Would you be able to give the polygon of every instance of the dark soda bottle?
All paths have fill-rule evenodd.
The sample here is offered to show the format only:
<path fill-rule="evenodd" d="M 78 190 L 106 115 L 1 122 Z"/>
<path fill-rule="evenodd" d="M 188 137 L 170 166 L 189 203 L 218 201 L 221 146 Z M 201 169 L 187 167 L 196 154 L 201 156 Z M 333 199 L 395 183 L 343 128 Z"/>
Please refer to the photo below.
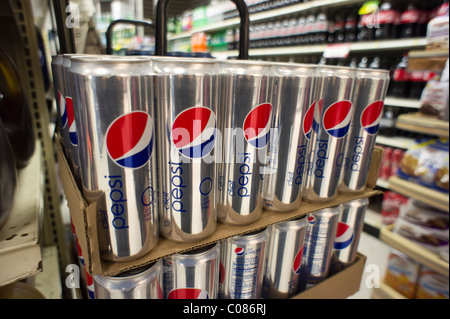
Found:
<path fill-rule="evenodd" d="M 327 42 L 328 34 L 328 19 L 327 14 L 324 12 L 326 11 L 322 11 L 317 15 L 315 24 L 316 28 L 315 39 L 315 43 L 321 43 L 319 44 L 325 43 Z"/>
<path fill-rule="evenodd" d="M 375 28 L 375 32 L 374 36 L 376 40 L 386 39 L 390 39 L 395 33 L 396 35 L 396 30 L 394 30 L 397 26 L 396 22 L 399 18 L 400 14 L 394 7 L 391 1 L 384 1 L 379 8 L 379 19 L 378 24 L 379 22 L 379 27 Z"/>
<path fill-rule="evenodd" d="M 342 9 L 336 13 L 335 19 L 334 34 L 334 42 L 344 42 L 345 40 L 345 13 Z"/>
<path fill-rule="evenodd" d="M 400 38 L 406 38 L 415 37 L 417 31 L 418 25 L 422 11 L 417 8 L 413 3 L 409 3 L 405 11 L 402 12 L 400 19 L 400 27 L 399 25 L 400 31 Z"/>
<path fill-rule="evenodd" d="M 358 18 L 357 9 L 351 9 L 347 14 L 344 28 L 345 30 L 345 42 L 351 42 L 356 41 L 357 37 L 357 30 Z"/>
<path fill-rule="evenodd" d="M 391 95 L 397 97 L 405 98 L 409 96 L 410 82 L 410 74 L 407 69 L 408 65 L 408 57 L 406 53 L 402 59 L 397 65 L 394 72 L 391 84 Z"/>

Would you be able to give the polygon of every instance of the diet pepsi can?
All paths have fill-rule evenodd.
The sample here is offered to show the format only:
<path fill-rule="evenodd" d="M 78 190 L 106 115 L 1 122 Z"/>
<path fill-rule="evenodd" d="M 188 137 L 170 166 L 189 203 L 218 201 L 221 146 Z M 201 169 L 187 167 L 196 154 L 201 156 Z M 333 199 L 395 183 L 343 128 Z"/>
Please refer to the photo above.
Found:
<path fill-rule="evenodd" d="M 109 58 L 73 57 L 70 70 L 74 92 L 75 111 L 80 145 L 80 161 L 84 196 L 88 202 L 95 202 L 97 206 L 97 219 L 100 253 L 102 258 L 115 261 L 124 261 L 133 260 L 149 252 L 157 242 L 159 236 L 156 190 L 156 154 L 154 146 L 154 120 L 152 100 L 152 82 L 150 57 L 113 57 Z"/>
<path fill-rule="evenodd" d="M 216 226 L 217 217 L 215 191 L 216 168 L 214 160 L 214 147 L 216 143 L 217 134 L 218 76 L 219 71 L 217 62 L 213 59 L 189 58 L 159 57 L 154 59 L 155 85 L 155 106 L 157 118 L 157 144 L 159 155 L 160 226 L 161 234 L 171 241 L 180 242 L 194 242 L 205 238 L 213 232 Z"/>
<path fill-rule="evenodd" d="M 62 130 L 63 124 L 66 120 L 66 118 L 62 119 L 64 113 L 63 108 L 65 111 L 65 103 L 63 90 L 64 88 L 63 72 L 62 65 L 64 59 L 62 55 L 56 55 L 52 57 L 52 62 L 51 62 L 53 82 L 55 99 L 56 103 L 56 107 L 57 115 L 56 113 L 58 129 L 61 135 L 61 141 L 64 146 L 64 151 L 67 152 L 65 145 L 64 134 Z M 69 155 L 66 153 L 66 158 Z"/>
<path fill-rule="evenodd" d="M 340 184 L 339 190 L 344 193 L 352 193 L 364 191 L 366 183 L 375 142 L 382 116 L 382 112 L 389 81 L 389 71 L 377 69 L 357 69 L 354 95 L 353 93 L 354 116 L 348 136 L 347 146 L 345 154 L 343 178 Z"/>
<path fill-rule="evenodd" d="M 115 276 L 94 275 L 94 281 L 95 299 L 163 299 L 163 262 L 160 260 L 150 265 L 131 270 L 126 271 Z"/>
<path fill-rule="evenodd" d="M 282 299 L 289 298 L 297 292 L 298 288 L 300 268 L 302 260 L 307 223 L 305 215 L 300 218 L 293 220 L 281 222 L 270 226 L 271 235 L 268 248 L 266 270 L 263 287 L 262 297 L 266 299 Z"/>
<path fill-rule="evenodd" d="M 268 228 L 248 234 L 235 236 L 222 241 L 222 245 L 220 261 L 220 273 L 221 277 L 219 283 L 219 298 L 224 299 L 257 299 L 261 297 L 262 287 L 265 272 L 266 262 L 266 253 L 270 234 L 270 230 Z"/>
<path fill-rule="evenodd" d="M 311 150 L 307 169 L 304 193 L 304 199 L 311 202 L 329 201 L 335 197 L 341 179 L 347 135 L 350 128 L 354 110 L 351 100 L 354 86 L 354 79 L 355 71 L 351 68 L 328 66 L 318 66 L 316 74 L 316 101 L 313 120 L 312 141 Z"/>
<path fill-rule="evenodd" d="M 304 173 L 309 152 L 309 139 L 311 134 L 314 105 L 314 99 L 313 92 L 315 76 L 315 65 L 284 63 L 274 63 L 272 67 L 273 83 L 273 120 L 274 126 L 273 135 L 269 142 L 268 151 L 269 162 L 267 163 L 263 186 L 264 209 L 277 212 L 286 212 L 298 208 L 301 202 Z"/>
<path fill-rule="evenodd" d="M 164 290 L 166 299 L 217 299 L 218 293 L 219 274 L 220 242 L 216 244 L 200 248 L 180 254 L 176 254 L 165 258 L 164 261 L 165 270 L 164 275 Z"/>
<path fill-rule="evenodd" d="M 218 204 L 218 220 L 222 223 L 230 225 L 243 225 L 251 223 L 260 218 L 263 206 L 262 197 L 262 175 L 265 162 L 272 124 L 272 110 L 271 97 L 272 89 L 270 71 L 270 64 L 253 61 L 221 61 L 221 85 L 219 111 L 221 120 L 219 124 L 223 139 L 222 155 L 219 165 L 218 189 L 219 193 Z"/>
<path fill-rule="evenodd" d="M 330 267 L 334 240 L 336 233 L 340 208 L 334 207 L 332 208 L 327 208 L 307 214 L 307 228 L 305 238 L 305 243 L 302 261 L 300 271 L 299 290 L 300 292 L 313 286 L 327 277 Z"/>
<path fill-rule="evenodd" d="M 338 223 L 334 245 L 332 260 L 331 264 L 330 273 L 336 273 L 348 265 L 355 261 L 361 232 L 364 225 L 364 216 L 369 202 L 368 198 L 362 198 L 349 201 L 341 204 L 341 210 L 339 214 Z"/>

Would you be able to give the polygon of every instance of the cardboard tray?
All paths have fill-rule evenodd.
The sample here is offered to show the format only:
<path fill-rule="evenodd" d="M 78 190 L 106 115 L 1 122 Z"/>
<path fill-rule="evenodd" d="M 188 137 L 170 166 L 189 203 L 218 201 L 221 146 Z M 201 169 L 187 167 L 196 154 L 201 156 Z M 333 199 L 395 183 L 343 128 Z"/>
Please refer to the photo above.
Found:
<path fill-rule="evenodd" d="M 212 244 L 220 240 L 240 234 L 251 232 L 285 220 L 297 218 L 317 210 L 327 207 L 333 207 L 350 200 L 358 198 L 369 197 L 382 192 L 372 190 L 375 187 L 382 155 L 382 149 L 376 147 L 373 153 L 370 170 L 365 191 L 358 194 L 341 194 L 332 201 L 325 203 L 316 203 L 302 202 L 301 207 L 294 211 L 286 213 L 275 213 L 264 211 L 260 219 L 249 225 L 237 227 L 218 223 L 215 232 L 207 238 L 194 244 L 185 244 L 175 243 L 160 237 L 155 247 L 145 256 L 130 262 L 113 262 L 102 260 L 99 253 L 97 235 L 96 204 L 89 204 L 78 187 L 64 154 L 60 142 L 60 137 L 56 135 L 55 144 L 60 170 L 61 179 L 68 204 L 72 221 L 85 262 L 87 271 L 92 275 L 100 274 L 110 276 L 116 275 L 124 271 L 140 267 L 173 254 Z"/>

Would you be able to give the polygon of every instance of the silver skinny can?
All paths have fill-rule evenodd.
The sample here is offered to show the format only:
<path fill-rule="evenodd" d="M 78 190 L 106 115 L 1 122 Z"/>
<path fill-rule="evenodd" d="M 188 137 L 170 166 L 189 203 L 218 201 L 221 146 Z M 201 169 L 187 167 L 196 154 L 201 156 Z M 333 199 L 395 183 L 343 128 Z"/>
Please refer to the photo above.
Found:
<path fill-rule="evenodd" d="M 303 198 L 308 201 L 313 202 L 331 201 L 337 194 L 338 187 L 342 177 L 344 155 L 348 133 L 353 117 L 354 109 L 351 101 L 354 87 L 355 70 L 351 68 L 324 66 L 319 66 L 316 72 L 316 86 L 315 91 L 316 101 L 314 118 L 311 150 L 307 170 Z"/>
<path fill-rule="evenodd" d="M 266 299 L 285 299 L 290 297 L 296 293 L 298 289 L 299 278 L 300 270 L 304 248 L 304 243 L 307 225 L 306 216 L 299 218 L 299 219 L 281 222 L 270 226 L 271 235 L 268 248 L 266 270 L 263 287 L 262 297 Z"/>
<path fill-rule="evenodd" d="M 156 161 L 157 155 L 154 146 L 154 118 L 152 100 L 152 81 L 150 59 L 146 57 L 113 57 L 107 58 L 73 57 L 70 70 L 74 92 L 74 102 L 77 106 L 75 110 L 80 148 L 80 162 L 84 197 L 89 203 L 93 202 L 97 203 L 97 222 L 101 257 L 108 260 L 119 261 L 133 260 L 149 252 L 157 242 L 159 236 L 156 190 Z"/>
<path fill-rule="evenodd" d="M 235 60 L 237 61 L 221 61 L 221 85 L 219 111 L 219 127 L 222 134 L 222 153 L 218 161 L 218 188 L 219 192 L 218 203 L 218 220 L 222 223 L 232 225 L 242 225 L 249 224 L 260 218 L 263 206 L 262 197 L 262 181 L 267 152 L 267 147 L 270 137 L 270 132 L 272 125 L 272 114 L 271 95 L 272 89 L 270 73 L 270 64 L 253 61 Z"/>
<path fill-rule="evenodd" d="M 216 60 L 207 59 L 159 57 L 154 59 L 155 85 L 155 112 L 157 116 L 157 145 L 159 156 L 158 171 L 160 203 L 160 229 L 163 236 L 172 241 L 179 242 L 194 242 L 206 238 L 215 230 L 217 217 L 215 191 L 216 169 L 214 155 L 217 137 L 218 67 Z"/>
<path fill-rule="evenodd" d="M 127 271 L 115 276 L 110 276 L 94 275 L 94 283 L 95 299 L 163 299 L 163 261 L 158 261 L 148 266 L 141 267 L 137 269 Z"/>
<path fill-rule="evenodd" d="M 262 287 L 266 264 L 266 255 L 270 231 L 267 227 L 266 229 L 247 234 L 236 236 L 222 240 L 221 256 L 220 260 L 221 264 L 221 275 L 219 287 L 219 298 L 224 299 L 257 299 L 261 297 Z"/>
<path fill-rule="evenodd" d="M 301 202 L 305 168 L 310 145 L 309 140 L 311 133 L 314 108 L 314 93 L 315 65 L 274 63 L 271 70 L 273 78 L 273 113 L 274 133 L 269 143 L 268 152 L 269 162 L 267 163 L 263 186 L 264 209 L 276 212 L 284 212 L 291 211 L 299 207 Z"/>
<path fill-rule="evenodd" d="M 389 72 L 386 70 L 372 69 L 357 69 L 355 88 L 353 96 L 353 103 L 355 111 L 349 134 L 345 153 L 343 177 L 339 190 L 344 193 L 354 193 L 364 191 L 370 166 L 372 154 L 375 145 L 383 110 L 384 103 L 389 81 Z"/>
<path fill-rule="evenodd" d="M 200 248 L 183 253 L 173 255 L 165 258 L 164 261 L 165 270 L 164 275 L 164 290 L 166 299 L 217 299 L 218 292 L 219 274 L 220 244 L 216 244 Z"/>

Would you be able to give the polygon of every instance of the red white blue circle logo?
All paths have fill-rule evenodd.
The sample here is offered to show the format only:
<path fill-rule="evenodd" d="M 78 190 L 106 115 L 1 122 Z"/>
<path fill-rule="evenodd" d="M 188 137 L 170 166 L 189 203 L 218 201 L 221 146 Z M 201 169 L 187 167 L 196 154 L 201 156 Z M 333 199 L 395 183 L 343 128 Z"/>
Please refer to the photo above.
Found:
<path fill-rule="evenodd" d="M 382 110 L 384 105 L 383 101 L 376 101 L 365 108 L 361 115 L 361 127 L 363 127 L 366 132 L 372 135 L 376 134 L 378 132 L 379 126 L 382 116 Z"/>
<path fill-rule="evenodd" d="M 216 134 L 216 117 L 213 111 L 206 107 L 201 106 L 199 107 L 192 107 L 185 110 L 179 114 L 175 119 L 172 126 L 171 137 L 173 143 L 176 149 L 183 155 L 189 158 L 201 158 L 209 154 L 214 147 Z"/>
<path fill-rule="evenodd" d="M 243 255 L 245 252 L 245 248 L 241 247 L 237 247 L 235 250 L 235 254 L 241 256 L 239 255 Z"/>
<path fill-rule="evenodd" d="M 303 121 L 303 132 L 306 138 L 309 140 L 311 139 L 311 136 L 313 128 L 314 123 L 316 123 L 314 120 L 315 102 L 313 102 L 308 109 L 305 114 Z"/>
<path fill-rule="evenodd" d="M 65 102 L 66 107 L 65 108 L 67 116 L 67 120 L 69 127 L 69 137 L 70 141 L 74 146 L 78 146 L 78 141 L 77 137 L 76 126 L 74 115 L 73 101 L 71 97 L 66 97 Z"/>
<path fill-rule="evenodd" d="M 137 111 L 120 116 L 107 128 L 106 136 L 106 144 L 109 156 L 116 164 L 125 168 L 139 168 L 145 165 L 149 161 L 153 148 L 153 122 L 151 117 L 148 113 L 141 111 Z"/>
<path fill-rule="evenodd" d="M 311 215 L 307 217 L 307 222 L 312 225 L 315 224 L 316 220 L 316 218 L 312 215 Z"/>
<path fill-rule="evenodd" d="M 179 289 L 175 289 L 171 291 L 168 295 L 168 299 L 209 299 L 209 295 L 206 290 L 195 288 L 181 288 Z"/>
<path fill-rule="evenodd" d="M 323 119 L 323 124 L 324 128 L 329 135 L 338 138 L 342 138 L 346 136 L 349 130 L 353 113 L 352 110 L 352 103 L 348 101 L 340 101 L 333 104 L 324 112 Z"/>
<path fill-rule="evenodd" d="M 304 248 L 304 246 L 302 246 L 300 250 L 297 253 L 294 259 L 293 266 L 293 271 L 295 274 L 299 274 L 300 272 L 301 265 Z"/>
<path fill-rule="evenodd" d="M 60 111 L 61 122 L 62 124 L 62 128 L 65 128 L 68 122 L 67 117 L 66 105 L 64 97 L 60 91 L 58 91 L 58 96 Z"/>
<path fill-rule="evenodd" d="M 340 250 L 348 247 L 352 243 L 354 235 L 353 234 L 352 228 L 346 224 L 341 222 L 339 222 L 337 228 L 336 236 L 334 244 L 334 248 L 338 250 Z"/>
<path fill-rule="evenodd" d="M 271 125 L 272 105 L 269 103 L 264 103 L 252 109 L 248 114 L 244 120 L 243 127 L 245 139 L 255 148 L 262 148 L 266 147 L 269 141 L 269 136 Z"/>

